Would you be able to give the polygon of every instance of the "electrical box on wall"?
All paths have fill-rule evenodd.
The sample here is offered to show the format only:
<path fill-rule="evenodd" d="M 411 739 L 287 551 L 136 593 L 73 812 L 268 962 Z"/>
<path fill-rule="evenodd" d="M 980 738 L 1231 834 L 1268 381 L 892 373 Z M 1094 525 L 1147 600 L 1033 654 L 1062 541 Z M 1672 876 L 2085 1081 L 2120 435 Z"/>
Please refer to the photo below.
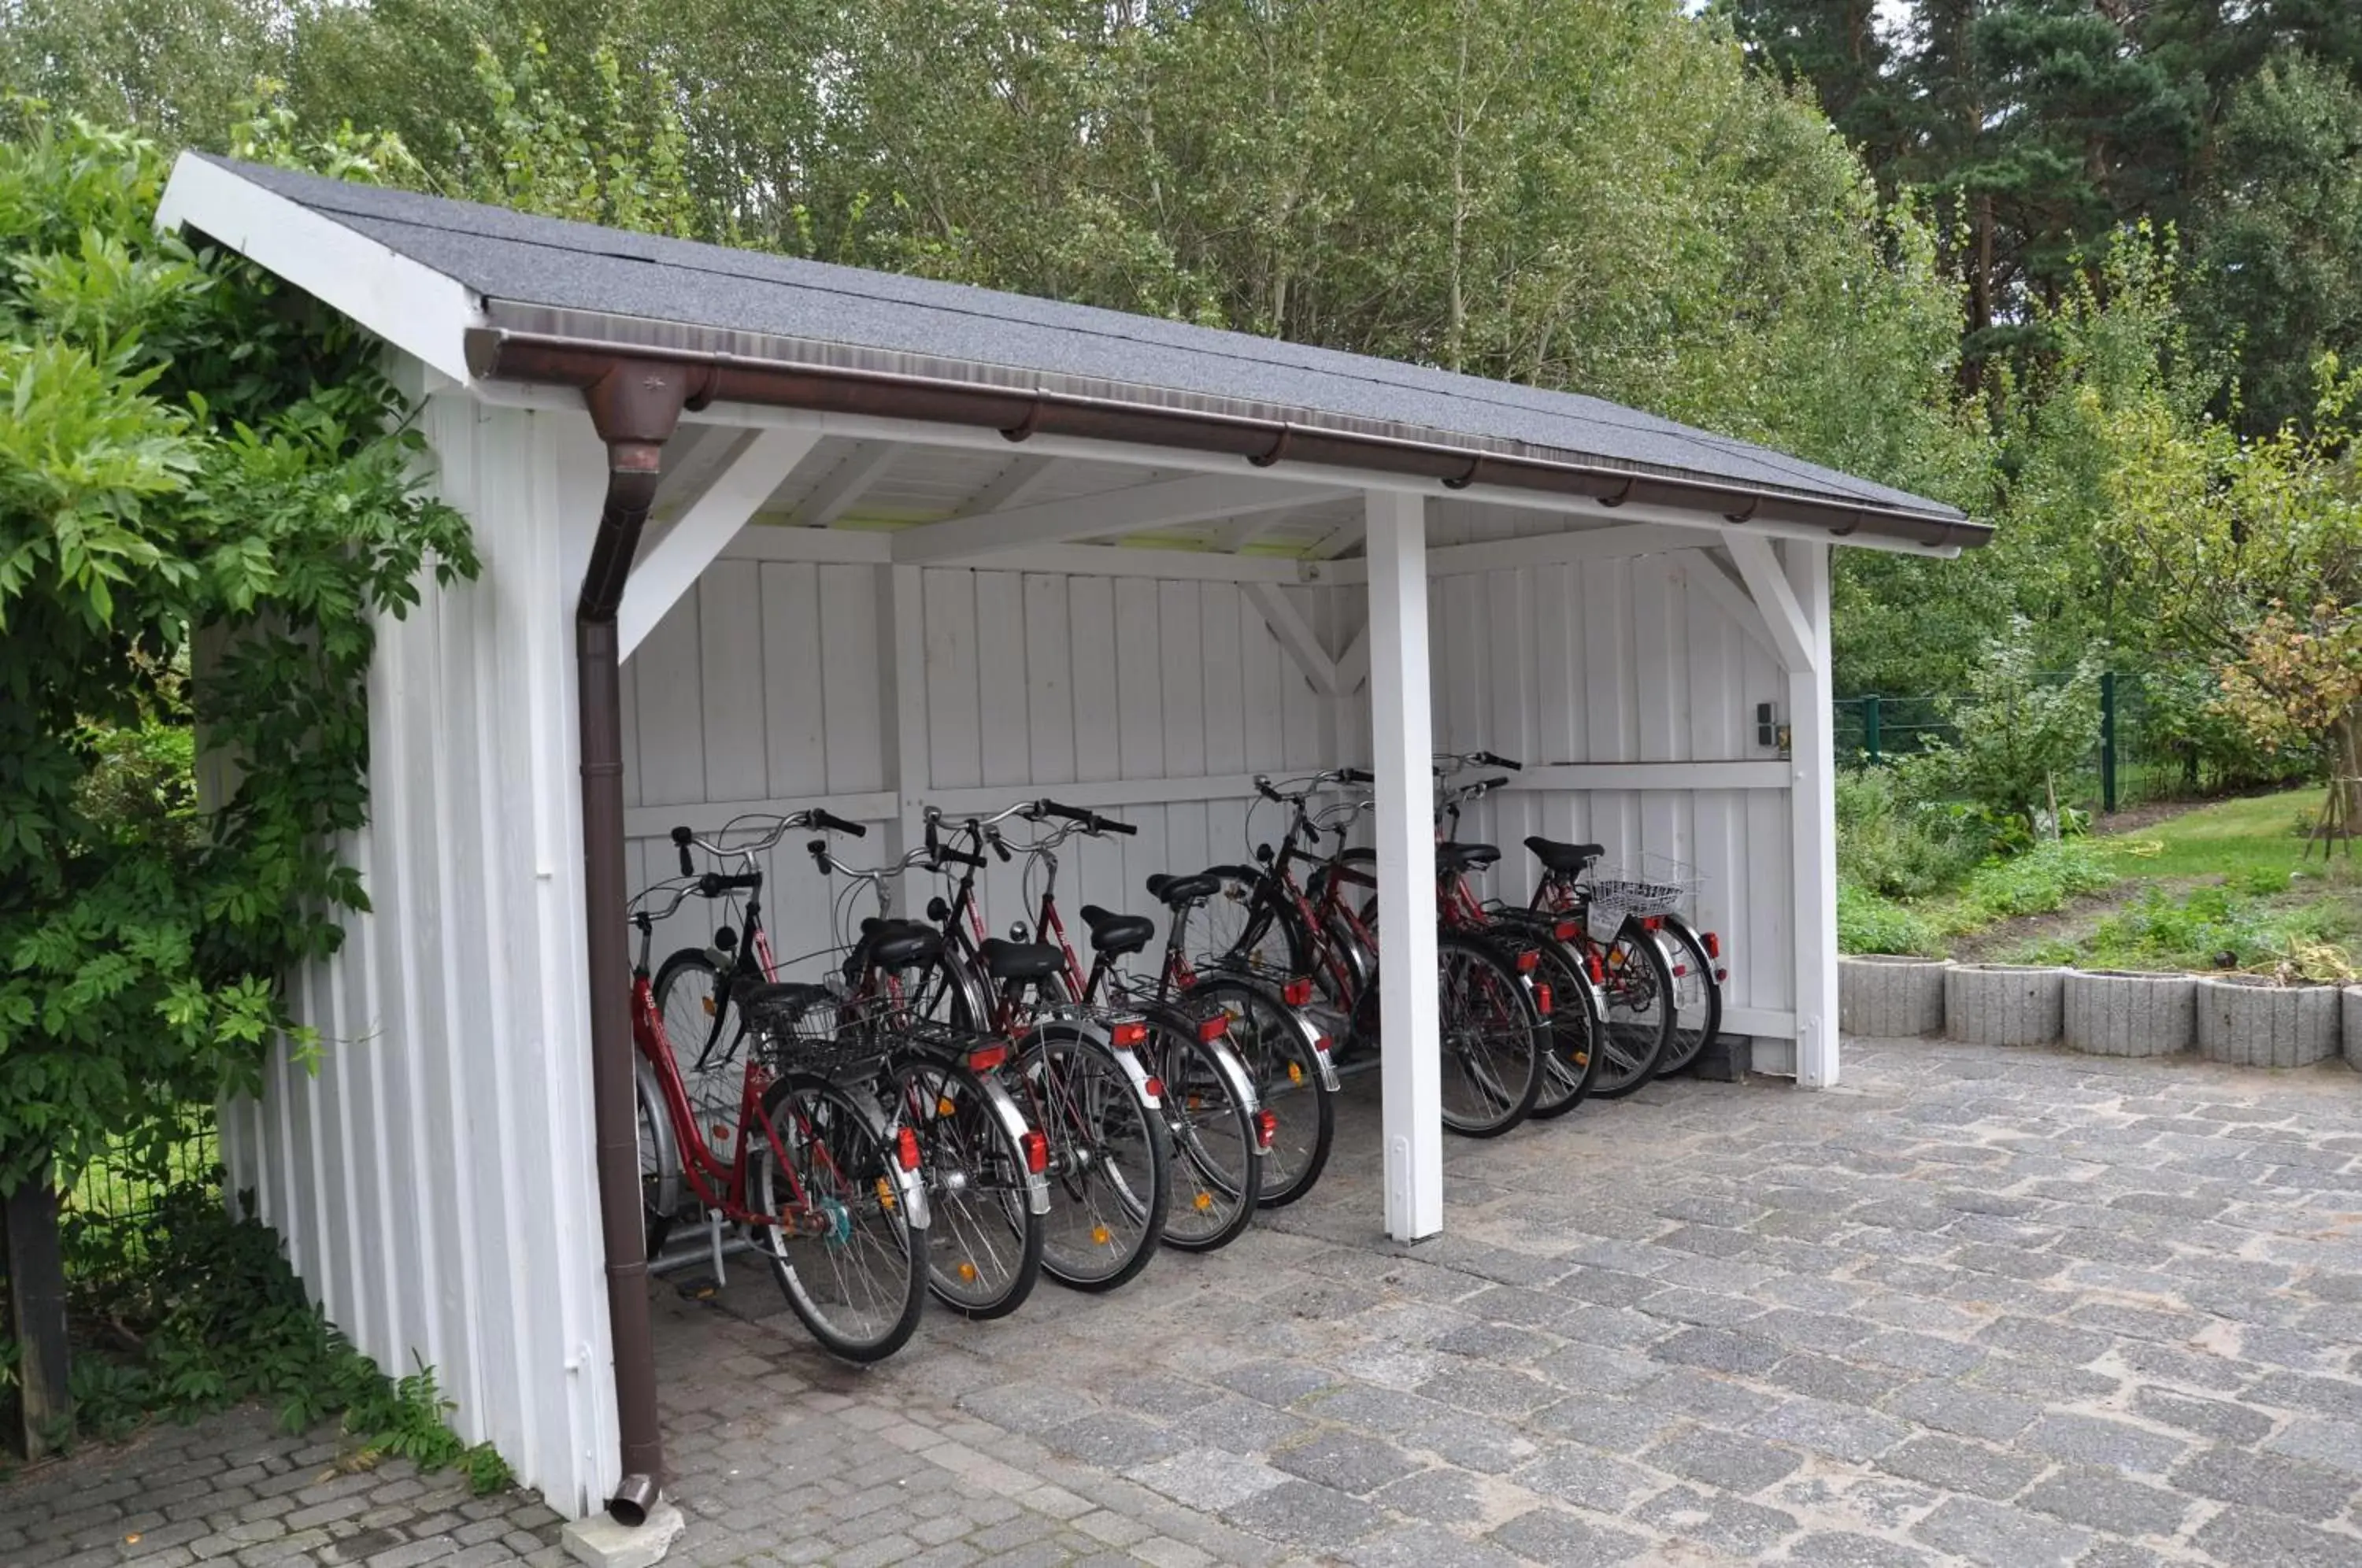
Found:
<path fill-rule="evenodd" d="M 1774 704 L 1767 701 L 1756 705 L 1757 745 L 1766 749 L 1783 744 Z"/>

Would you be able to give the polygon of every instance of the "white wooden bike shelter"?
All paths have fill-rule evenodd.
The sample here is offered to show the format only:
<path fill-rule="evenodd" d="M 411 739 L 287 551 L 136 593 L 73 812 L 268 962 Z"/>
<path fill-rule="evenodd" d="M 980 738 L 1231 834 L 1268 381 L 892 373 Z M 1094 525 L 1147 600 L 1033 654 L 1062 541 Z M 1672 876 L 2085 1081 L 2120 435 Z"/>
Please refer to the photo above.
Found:
<path fill-rule="evenodd" d="M 669 829 L 819 806 L 876 827 L 846 857 L 868 864 L 898 851 L 929 804 L 958 816 L 1045 794 L 1138 823 L 1136 838 L 1073 841 L 1062 896 L 1162 916 L 1142 879 L 1240 859 L 1285 826 L 1253 782 L 1348 764 L 1374 769 L 1379 885 L 1418 911 L 1433 895 L 1429 754 L 1490 748 L 1529 764 L 1461 830 L 1504 845 L 1503 892 L 1526 892 L 1525 834 L 1602 841 L 1614 859 L 1656 852 L 1697 867 L 1701 923 L 1724 934 L 1732 964 L 1725 1029 L 1753 1040 L 1753 1066 L 1814 1088 L 1838 1081 L 1828 583 L 1834 545 L 1950 556 L 1990 532 L 1940 505 L 1597 401 L 1037 300 L 654 238 L 188 155 L 172 176 L 162 220 L 240 253 L 382 337 L 420 410 L 436 491 L 472 519 L 484 571 L 384 627 L 370 688 L 372 823 L 347 848 L 374 901 L 337 956 L 293 977 L 300 1009 L 328 1041 L 316 1075 L 281 1063 L 264 1097 L 227 1111 L 225 1154 L 332 1318 L 390 1370 L 433 1364 L 469 1436 L 488 1438 L 562 1510 L 590 1512 L 618 1484 L 617 1366 L 594 1178 L 593 1011 L 624 1000 L 592 988 L 574 620 L 614 472 L 660 459 L 653 504 L 618 611 L 626 881 L 635 889 L 674 871 Z M 1385 1231 L 1429 1236 L 1445 1224 L 1432 922 L 1382 922 Z M 799 855 L 779 856 L 766 897 L 778 953 L 827 946 L 829 888 Z M 655 393 L 676 373 L 703 388 L 657 441 L 622 446 L 597 397 Z M 1014 873 L 994 866 L 987 899 L 995 926 L 1026 919 Z M 657 952 L 704 939 L 691 908 Z"/>

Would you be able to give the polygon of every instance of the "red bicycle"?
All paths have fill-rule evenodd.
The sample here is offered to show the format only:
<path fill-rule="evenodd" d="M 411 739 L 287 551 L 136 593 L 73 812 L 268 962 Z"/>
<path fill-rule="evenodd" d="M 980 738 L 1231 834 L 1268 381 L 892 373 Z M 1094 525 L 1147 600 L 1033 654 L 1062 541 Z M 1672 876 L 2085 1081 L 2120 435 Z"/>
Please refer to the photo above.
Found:
<path fill-rule="evenodd" d="M 915 1133 L 885 1121 L 873 1097 L 852 1080 L 873 1070 L 879 1051 L 859 1028 L 839 1028 L 834 996 L 827 987 L 789 982 L 745 988 L 737 997 L 745 1022 L 729 1046 L 744 1055 L 735 1114 L 728 1121 L 697 1113 L 656 1004 L 648 968 L 654 927 L 691 895 L 716 896 L 708 878 L 651 889 L 635 899 L 629 916 L 639 935 L 631 1000 L 635 1047 L 643 1191 L 651 1250 L 689 1203 L 743 1227 L 768 1260 L 790 1307 L 825 1350 L 850 1362 L 874 1362 L 899 1351 L 915 1330 L 925 1297 L 928 1209 Z"/>

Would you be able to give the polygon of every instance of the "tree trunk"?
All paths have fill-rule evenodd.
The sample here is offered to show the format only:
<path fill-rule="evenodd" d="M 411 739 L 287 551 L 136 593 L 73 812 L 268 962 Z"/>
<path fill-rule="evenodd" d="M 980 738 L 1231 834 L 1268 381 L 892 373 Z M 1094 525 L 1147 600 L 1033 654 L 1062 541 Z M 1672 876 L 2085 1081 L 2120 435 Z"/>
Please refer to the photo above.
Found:
<path fill-rule="evenodd" d="M 13 1194 L 0 1199 L 0 1263 L 6 1274 L 6 1318 L 0 1329 L 17 1347 L 13 1386 L 6 1389 L 6 1445 L 28 1459 L 38 1458 L 57 1443 L 69 1416 L 66 1297 L 59 1234 L 59 1196 L 46 1178 L 27 1181 Z"/>
<path fill-rule="evenodd" d="M 2334 820 L 2338 836 L 2351 840 L 2362 821 L 2362 711 L 2351 710 L 2333 728 L 2334 773 L 2330 787 L 2337 805 Z"/>

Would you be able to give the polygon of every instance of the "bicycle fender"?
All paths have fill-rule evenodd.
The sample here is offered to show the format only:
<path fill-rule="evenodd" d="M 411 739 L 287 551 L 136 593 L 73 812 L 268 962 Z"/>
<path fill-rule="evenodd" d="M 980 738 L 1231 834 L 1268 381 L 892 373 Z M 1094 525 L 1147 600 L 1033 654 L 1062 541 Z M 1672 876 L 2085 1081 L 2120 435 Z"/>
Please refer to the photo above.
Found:
<path fill-rule="evenodd" d="M 654 1067 L 643 1057 L 635 1055 L 635 1075 L 637 1087 L 652 1111 L 649 1121 L 657 1167 L 656 1202 L 658 1213 L 669 1216 L 681 1207 L 682 1170 L 668 1102 Z"/>
<path fill-rule="evenodd" d="M 1028 1032 L 1021 1054 L 1035 1041 L 1049 1038 L 1054 1034 L 1088 1045 L 1118 1064 L 1141 1098 L 1147 1111 L 1162 1111 L 1161 1097 L 1151 1089 L 1151 1077 L 1136 1051 L 1116 1048 L 1107 1029 L 1097 1023 L 1071 1018 L 1040 1022 Z"/>
<path fill-rule="evenodd" d="M 1014 1144 L 1022 1149 L 1026 1134 L 1033 1131 L 1015 1098 L 991 1075 L 979 1075 L 977 1080 L 985 1088 L 988 1106 Z M 1046 1214 L 1050 1207 L 1049 1179 L 1046 1172 L 1029 1172 L 1027 1176 L 1027 1209 L 1033 1216 Z"/>

